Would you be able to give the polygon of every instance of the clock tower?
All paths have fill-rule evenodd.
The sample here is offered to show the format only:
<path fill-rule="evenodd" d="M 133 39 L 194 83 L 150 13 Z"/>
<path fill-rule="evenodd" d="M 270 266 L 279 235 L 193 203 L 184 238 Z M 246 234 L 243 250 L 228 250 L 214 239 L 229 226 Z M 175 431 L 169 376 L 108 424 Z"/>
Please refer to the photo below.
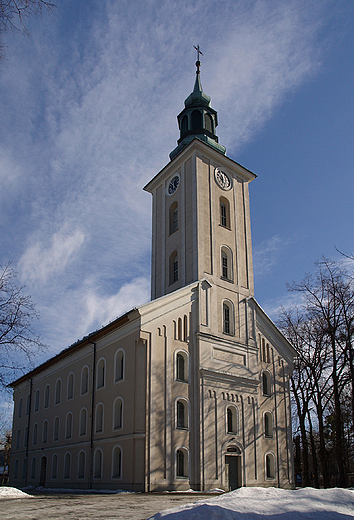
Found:
<path fill-rule="evenodd" d="M 219 332 L 246 339 L 244 323 L 247 299 L 254 295 L 248 183 L 255 178 L 254 174 L 226 156 L 226 149 L 218 141 L 216 130 L 218 124 L 217 113 L 211 106 L 209 96 L 203 92 L 200 77 L 200 61 L 198 60 L 193 92 L 186 98 L 183 109 L 177 117 L 180 133 L 177 146 L 170 154 L 171 161 L 143 188 L 153 194 L 152 229 L 152 257 L 151 298 L 155 299 L 196 281 L 206 279 L 216 288 L 213 299 L 211 317 L 216 322 L 207 324 Z"/>

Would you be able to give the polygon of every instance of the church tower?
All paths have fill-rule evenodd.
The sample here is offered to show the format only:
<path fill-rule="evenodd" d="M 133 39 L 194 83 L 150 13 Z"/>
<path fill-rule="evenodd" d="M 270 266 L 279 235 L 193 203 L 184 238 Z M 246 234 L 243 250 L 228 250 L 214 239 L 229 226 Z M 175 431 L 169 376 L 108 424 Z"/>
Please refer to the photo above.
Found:
<path fill-rule="evenodd" d="M 215 318 L 215 327 L 219 332 L 241 337 L 245 336 L 244 320 L 246 299 L 254 295 L 248 183 L 255 178 L 254 174 L 226 156 L 226 148 L 219 143 L 216 135 L 217 113 L 211 106 L 209 96 L 203 92 L 200 77 L 200 60 L 196 64 L 196 77 L 193 91 L 184 102 L 185 107 L 177 117 L 180 133 L 177 146 L 170 154 L 171 161 L 143 188 L 153 194 L 152 231 L 152 255 L 151 298 L 155 299 L 198 280 L 208 279 L 217 289 L 217 301 L 213 301 L 211 319 Z"/>

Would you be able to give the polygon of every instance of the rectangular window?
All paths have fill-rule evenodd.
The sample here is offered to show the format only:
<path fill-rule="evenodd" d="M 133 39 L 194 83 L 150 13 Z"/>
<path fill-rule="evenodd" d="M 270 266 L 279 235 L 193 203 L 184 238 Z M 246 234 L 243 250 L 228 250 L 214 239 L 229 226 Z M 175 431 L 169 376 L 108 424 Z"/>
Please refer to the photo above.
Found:
<path fill-rule="evenodd" d="M 226 206 L 225 204 L 221 202 L 220 205 L 220 214 L 221 222 L 220 222 L 222 226 L 227 227 L 227 217 Z"/>

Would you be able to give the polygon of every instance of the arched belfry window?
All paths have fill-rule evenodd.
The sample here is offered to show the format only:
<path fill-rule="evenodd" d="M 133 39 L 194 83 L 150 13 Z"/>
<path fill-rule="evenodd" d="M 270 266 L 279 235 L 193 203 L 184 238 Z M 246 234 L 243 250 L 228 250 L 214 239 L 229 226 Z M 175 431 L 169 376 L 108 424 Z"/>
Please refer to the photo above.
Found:
<path fill-rule="evenodd" d="M 171 204 L 169 211 L 169 233 L 170 235 L 174 233 L 178 228 L 178 205 L 177 201 L 176 201 Z"/>
<path fill-rule="evenodd" d="M 198 110 L 194 110 L 191 115 L 192 125 L 192 130 L 194 131 L 198 130 L 202 130 L 202 113 Z"/>
<path fill-rule="evenodd" d="M 187 352 L 183 351 L 177 351 L 175 359 L 176 376 L 175 376 L 177 381 L 184 382 L 188 382 L 188 356 Z"/>
<path fill-rule="evenodd" d="M 213 133 L 213 122 L 212 118 L 210 114 L 205 114 L 205 129 L 210 132 Z"/>
<path fill-rule="evenodd" d="M 269 372 L 267 371 L 263 371 L 262 376 L 262 392 L 264 396 L 270 396 L 271 394 L 271 376 Z"/>
<path fill-rule="evenodd" d="M 222 312 L 223 316 L 223 333 L 228 334 L 234 334 L 234 314 L 233 307 L 232 303 L 228 300 L 227 300 L 223 302 Z"/>
<path fill-rule="evenodd" d="M 230 248 L 226 246 L 222 246 L 221 251 L 221 277 L 226 280 L 231 281 L 233 280 L 232 257 L 232 253 Z"/>
<path fill-rule="evenodd" d="M 181 138 L 188 130 L 188 118 L 186 114 L 182 119 L 181 126 Z"/>
<path fill-rule="evenodd" d="M 170 285 L 171 285 L 177 281 L 178 281 L 179 277 L 178 255 L 177 251 L 176 250 L 170 255 L 169 262 L 169 273 Z"/>
<path fill-rule="evenodd" d="M 230 204 L 227 198 L 223 197 L 220 197 L 220 202 L 219 200 L 220 206 L 220 225 L 224 227 L 230 228 Z"/>

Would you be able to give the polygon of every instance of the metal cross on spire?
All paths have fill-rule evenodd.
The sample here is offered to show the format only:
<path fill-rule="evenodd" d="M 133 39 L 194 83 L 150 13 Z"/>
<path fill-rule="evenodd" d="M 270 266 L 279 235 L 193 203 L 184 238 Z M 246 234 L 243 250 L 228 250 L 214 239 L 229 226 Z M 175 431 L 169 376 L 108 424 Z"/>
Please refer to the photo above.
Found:
<path fill-rule="evenodd" d="M 199 44 L 196 46 L 194 46 L 194 47 L 197 52 L 197 59 L 196 64 L 197 70 L 197 74 L 199 74 L 200 70 L 199 71 L 200 67 L 201 64 L 199 59 L 200 55 L 204 55 L 203 54 L 200 49 Z"/>

